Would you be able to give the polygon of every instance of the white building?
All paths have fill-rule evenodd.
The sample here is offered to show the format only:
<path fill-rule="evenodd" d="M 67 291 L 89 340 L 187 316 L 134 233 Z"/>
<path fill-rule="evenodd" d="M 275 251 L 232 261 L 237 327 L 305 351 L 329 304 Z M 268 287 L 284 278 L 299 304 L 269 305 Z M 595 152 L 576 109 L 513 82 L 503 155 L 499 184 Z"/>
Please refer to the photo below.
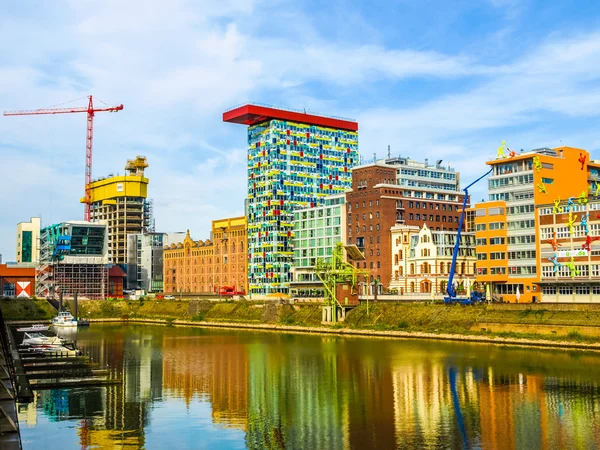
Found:
<path fill-rule="evenodd" d="M 16 263 L 38 263 L 40 255 L 39 247 L 40 237 L 41 219 L 38 217 L 32 217 L 30 221 L 17 224 L 16 239 Z"/>
<path fill-rule="evenodd" d="M 389 288 L 399 294 L 410 294 L 415 293 L 445 295 L 457 233 L 453 231 L 433 231 L 425 225 L 422 227 L 398 224 L 391 228 L 392 246 L 392 280 Z M 455 270 L 454 280 L 459 293 L 471 289 L 475 280 L 476 259 L 474 233 L 462 232 L 461 239 Z"/>

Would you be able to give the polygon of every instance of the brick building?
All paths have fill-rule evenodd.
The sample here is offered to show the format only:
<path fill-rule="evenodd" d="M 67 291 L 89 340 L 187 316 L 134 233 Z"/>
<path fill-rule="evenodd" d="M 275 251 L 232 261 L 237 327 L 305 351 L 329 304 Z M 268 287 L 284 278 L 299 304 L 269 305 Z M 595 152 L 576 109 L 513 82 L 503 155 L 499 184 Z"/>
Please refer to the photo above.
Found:
<path fill-rule="evenodd" d="M 418 163 L 405 159 L 394 158 L 360 166 L 353 170 L 352 189 L 346 192 L 347 242 L 358 246 L 365 255 L 365 261 L 357 262 L 357 267 L 371 270 L 370 281 L 378 277 L 383 288 L 388 290 L 392 275 L 392 262 L 390 257 L 392 253 L 391 228 L 397 224 L 424 226 L 425 223 L 431 230 L 457 231 L 464 197 L 459 189 L 458 173 L 453 182 L 437 185 L 433 182 L 419 182 L 427 179 L 428 174 L 456 173 L 437 164 L 431 167 L 426 163 Z M 414 175 L 406 175 L 401 172 L 414 167 Z"/>
<path fill-rule="evenodd" d="M 164 249 L 164 293 L 215 293 L 232 287 L 234 291 L 247 293 L 247 223 L 245 217 L 232 218 L 212 221 L 211 239 L 204 241 L 194 241 L 188 232 L 183 242 L 172 244 Z"/>

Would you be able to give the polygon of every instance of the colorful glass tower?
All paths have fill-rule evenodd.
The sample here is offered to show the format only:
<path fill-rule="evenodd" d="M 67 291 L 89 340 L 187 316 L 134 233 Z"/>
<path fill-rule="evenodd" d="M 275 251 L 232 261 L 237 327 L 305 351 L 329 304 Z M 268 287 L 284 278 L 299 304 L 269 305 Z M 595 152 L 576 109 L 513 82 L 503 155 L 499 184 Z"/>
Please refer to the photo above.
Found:
<path fill-rule="evenodd" d="M 223 121 L 248 125 L 248 256 L 249 293 L 257 296 L 277 293 L 288 294 L 291 277 L 290 271 L 294 255 L 294 240 L 293 215 L 294 209 L 321 206 L 328 195 L 342 193 L 352 185 L 352 167 L 358 163 L 358 123 L 348 119 L 309 114 L 305 112 L 248 104 L 223 113 Z M 317 235 L 305 237 L 318 239 Z"/>

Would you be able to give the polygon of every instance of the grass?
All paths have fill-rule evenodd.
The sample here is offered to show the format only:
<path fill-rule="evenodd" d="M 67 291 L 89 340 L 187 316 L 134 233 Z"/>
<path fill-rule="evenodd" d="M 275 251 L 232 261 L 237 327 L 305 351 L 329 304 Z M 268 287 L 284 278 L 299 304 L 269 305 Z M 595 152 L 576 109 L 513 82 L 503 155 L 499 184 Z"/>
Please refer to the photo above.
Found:
<path fill-rule="evenodd" d="M 38 299 L 0 299 L 0 307 L 5 320 L 49 320 L 56 315 L 56 311 L 46 300 Z"/>
<path fill-rule="evenodd" d="M 581 326 L 600 327 L 600 310 L 568 311 L 534 307 L 523 309 L 502 308 L 496 305 L 454 306 L 426 303 L 369 303 L 368 311 L 365 305 L 360 305 L 347 314 L 346 321 L 330 325 L 334 329 L 364 329 L 380 331 L 401 330 L 415 332 L 542 340 L 551 341 L 567 341 L 579 343 L 600 343 L 600 336 L 589 335 Z M 149 298 L 145 301 L 112 300 L 108 301 L 80 301 L 79 306 L 80 316 L 88 318 L 139 318 L 164 319 L 171 323 L 175 320 L 276 324 L 315 327 L 321 326 L 321 305 L 283 305 L 273 302 L 242 301 L 214 302 L 202 300 L 186 301 L 154 300 Z M 0 300 L 0 305 L 6 320 L 48 320 L 56 314 L 53 308 L 44 300 L 12 300 Z M 569 328 L 568 334 L 535 332 L 538 325 L 555 325 Z M 486 324 L 507 326 L 510 331 L 492 332 Z"/>

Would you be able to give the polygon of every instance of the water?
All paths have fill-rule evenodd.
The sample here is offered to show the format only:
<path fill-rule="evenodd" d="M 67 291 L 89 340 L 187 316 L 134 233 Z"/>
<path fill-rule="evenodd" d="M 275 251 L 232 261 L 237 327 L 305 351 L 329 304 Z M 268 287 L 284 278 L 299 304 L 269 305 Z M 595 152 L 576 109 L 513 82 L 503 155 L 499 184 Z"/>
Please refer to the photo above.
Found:
<path fill-rule="evenodd" d="M 439 449 L 470 448 L 475 449 L 600 448 L 600 354 L 571 351 L 515 348 L 490 345 L 414 340 L 401 340 L 147 326 L 94 325 L 77 333 L 78 345 L 102 366 L 109 365 L 123 380 L 123 386 L 41 391 L 34 404 L 21 407 L 20 421 L 25 449 L 239 449 Z"/>

